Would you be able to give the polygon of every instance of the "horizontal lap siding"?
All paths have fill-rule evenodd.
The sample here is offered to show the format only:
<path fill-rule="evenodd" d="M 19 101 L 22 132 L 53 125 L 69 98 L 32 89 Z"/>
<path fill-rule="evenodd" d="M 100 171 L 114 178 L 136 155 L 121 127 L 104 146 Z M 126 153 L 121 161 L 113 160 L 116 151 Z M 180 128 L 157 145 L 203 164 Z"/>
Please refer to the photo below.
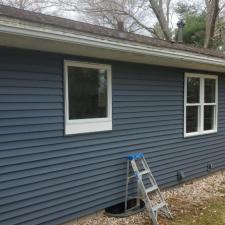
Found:
<path fill-rule="evenodd" d="M 209 135 L 183 139 L 183 71 L 174 69 L 162 68 L 143 65 L 112 62 L 113 92 L 113 131 L 78 135 L 64 136 L 63 70 L 62 65 L 64 56 L 9 49 L 2 49 L 0 57 L 0 180 L 0 225 L 6 225 L 21 224 L 25 225 L 36 224 L 57 224 L 79 216 L 87 214 L 122 201 L 124 193 L 125 175 L 125 157 L 130 153 L 140 151 L 144 152 L 160 185 L 169 186 L 177 183 L 176 176 L 177 170 L 183 169 L 189 179 L 206 174 L 206 165 L 209 161 L 215 164 L 216 169 L 224 168 L 225 148 L 224 129 L 225 123 L 224 119 L 225 107 L 224 97 L 225 79 L 219 77 L 219 133 Z"/>

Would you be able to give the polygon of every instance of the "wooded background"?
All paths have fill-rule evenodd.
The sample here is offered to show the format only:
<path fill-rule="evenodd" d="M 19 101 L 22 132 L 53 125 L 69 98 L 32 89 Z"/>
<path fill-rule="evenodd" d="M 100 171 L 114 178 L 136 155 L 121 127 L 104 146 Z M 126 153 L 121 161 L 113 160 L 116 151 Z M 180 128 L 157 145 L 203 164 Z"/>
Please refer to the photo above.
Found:
<path fill-rule="evenodd" d="M 0 4 L 8 5 L 20 8 L 68 18 L 90 23 L 117 29 L 119 24 L 124 23 L 124 31 L 142 34 L 156 38 L 172 41 L 176 40 L 177 36 L 177 28 L 176 24 L 179 20 L 183 20 L 185 24 L 183 36 L 184 43 L 190 44 L 197 47 L 214 48 L 225 52 L 225 0 L 197 0 L 193 1 L 181 0 L 47 0 L 0 0 Z"/>

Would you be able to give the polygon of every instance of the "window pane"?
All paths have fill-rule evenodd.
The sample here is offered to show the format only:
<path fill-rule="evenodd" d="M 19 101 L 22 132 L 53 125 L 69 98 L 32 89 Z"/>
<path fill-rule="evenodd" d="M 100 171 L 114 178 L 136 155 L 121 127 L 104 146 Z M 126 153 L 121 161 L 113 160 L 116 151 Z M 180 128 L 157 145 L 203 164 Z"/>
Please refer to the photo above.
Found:
<path fill-rule="evenodd" d="M 214 79 L 205 79 L 205 103 L 215 103 L 215 94 L 216 80 Z"/>
<path fill-rule="evenodd" d="M 74 67 L 70 66 L 68 69 L 68 78 L 69 100 L 69 119 L 77 119 L 98 118 L 102 118 L 107 117 L 107 70 L 88 68 Z"/>
<path fill-rule="evenodd" d="M 199 103 L 200 87 L 200 80 L 199 78 L 189 77 L 187 79 L 187 103 Z"/>
<path fill-rule="evenodd" d="M 186 131 L 187 133 L 196 132 L 198 131 L 198 108 L 200 107 L 196 106 L 187 106 L 186 109 Z"/>
<path fill-rule="evenodd" d="M 204 130 L 213 130 L 214 128 L 214 122 L 215 110 L 215 106 L 204 106 Z"/>

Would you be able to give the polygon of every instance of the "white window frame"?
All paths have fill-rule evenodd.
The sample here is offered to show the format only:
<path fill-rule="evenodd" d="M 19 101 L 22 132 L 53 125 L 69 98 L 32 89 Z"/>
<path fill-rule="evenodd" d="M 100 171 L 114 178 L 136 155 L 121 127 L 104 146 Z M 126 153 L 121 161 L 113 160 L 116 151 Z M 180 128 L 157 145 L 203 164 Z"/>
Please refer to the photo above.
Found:
<path fill-rule="evenodd" d="M 112 130 L 112 86 L 111 65 L 100 64 L 84 62 L 76 61 L 65 60 L 64 63 L 64 85 L 65 107 L 65 134 L 68 135 L 73 134 L 77 134 L 93 132 L 107 131 Z M 69 118 L 69 103 L 68 82 L 68 67 L 70 66 L 86 68 L 103 69 L 107 70 L 107 117 L 103 118 L 79 119 L 77 119 L 71 120 Z"/>
<path fill-rule="evenodd" d="M 195 73 L 185 73 L 184 86 L 184 137 L 188 137 L 193 136 L 215 133 L 217 132 L 218 124 L 218 76 L 216 75 L 197 74 Z M 199 103 L 187 103 L 187 79 L 188 77 L 192 77 L 199 78 L 200 80 L 200 98 Z M 199 106 L 200 108 L 198 116 L 198 131 L 196 132 L 187 133 L 186 130 L 186 110 L 187 106 Z M 213 105 L 215 106 L 214 121 L 214 129 L 204 131 L 204 106 L 208 106 L 206 105 Z M 216 84 L 215 91 L 215 103 L 205 103 L 204 100 L 205 87 L 204 83 L 207 78 L 211 79 L 215 79 L 215 86 Z"/>

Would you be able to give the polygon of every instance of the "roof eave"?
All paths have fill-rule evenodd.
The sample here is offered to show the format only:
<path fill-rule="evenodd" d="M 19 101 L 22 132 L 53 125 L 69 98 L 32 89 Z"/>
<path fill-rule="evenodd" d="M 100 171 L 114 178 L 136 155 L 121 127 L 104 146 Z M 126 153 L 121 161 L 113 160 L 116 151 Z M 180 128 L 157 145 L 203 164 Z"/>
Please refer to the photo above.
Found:
<path fill-rule="evenodd" d="M 215 69 L 218 68 L 218 72 L 225 71 L 225 59 L 190 52 L 172 49 L 155 47 L 139 43 L 112 38 L 83 33 L 52 26 L 39 24 L 5 17 L 0 17 L 0 33 L 5 35 L 18 37 L 25 38 L 29 38 L 33 40 L 45 40 L 52 41 L 56 43 L 67 44 L 77 46 L 82 46 L 100 50 L 109 50 L 113 52 L 118 52 L 126 54 L 130 54 L 144 57 L 143 63 L 148 63 L 145 57 L 149 57 L 149 64 L 158 64 L 156 60 L 150 60 L 155 58 L 165 59 L 165 64 L 162 59 L 159 63 L 161 65 L 170 66 L 168 65 L 176 66 L 168 62 L 171 61 L 177 62 L 178 67 L 190 67 L 187 65 L 192 64 L 190 68 L 197 69 L 201 69 L 200 65 L 211 66 L 215 67 Z M 10 42 L 4 43 L 4 39 L 2 38 L 0 45 L 10 45 Z M 11 43 L 13 47 L 22 47 L 16 45 L 16 43 Z M 108 59 L 114 59 L 112 54 Z M 115 60 L 120 60 L 117 54 Z M 87 52 L 83 54 L 89 56 Z M 124 56 L 120 59 L 124 61 Z M 37 51 L 37 46 L 34 46 Z M 137 62 L 142 62 L 141 59 Z M 129 62 L 129 59 L 125 60 Z M 26 47 L 24 42 L 24 47 Z M 57 49 L 54 50 L 57 52 Z M 74 53 L 76 54 L 76 50 Z"/>

